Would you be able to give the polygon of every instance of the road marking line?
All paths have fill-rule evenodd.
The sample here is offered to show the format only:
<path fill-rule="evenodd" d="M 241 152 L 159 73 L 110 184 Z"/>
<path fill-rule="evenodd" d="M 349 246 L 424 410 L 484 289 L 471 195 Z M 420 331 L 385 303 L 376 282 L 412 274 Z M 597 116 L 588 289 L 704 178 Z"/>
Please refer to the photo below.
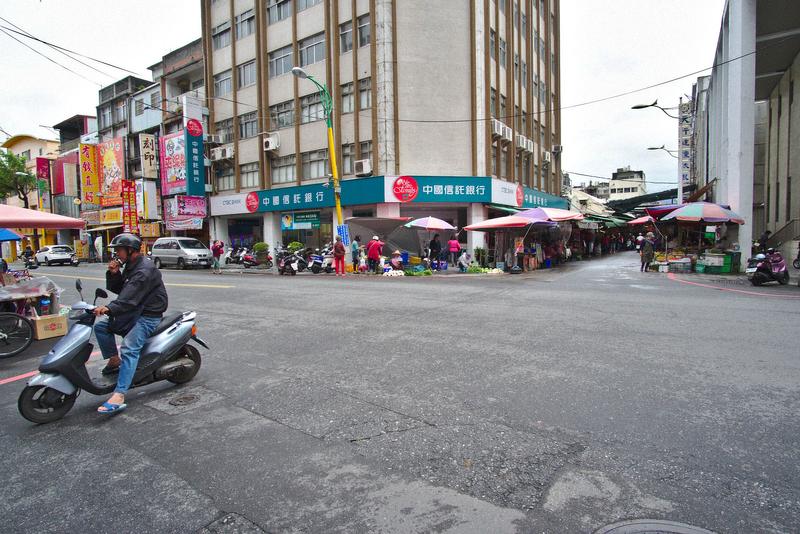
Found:
<path fill-rule="evenodd" d="M 681 283 L 695 286 L 713 289 L 723 291 L 733 292 L 743 294 L 757 296 L 761 296 L 786 299 L 800 299 L 800 296 L 792 295 L 787 295 L 773 294 L 750 291 L 721 287 L 695 282 L 684 280 L 676 277 L 675 273 L 668 273 L 668 279 Z"/>
<path fill-rule="evenodd" d="M 170 283 L 165 282 L 164 286 L 171 287 L 182 287 L 201 288 L 224 289 L 228 289 L 235 288 L 235 286 L 229 285 L 207 284 Z M 47 276 L 77 279 L 99 281 L 105 282 L 106 278 L 83 276 L 64 275 L 58 274 L 54 274 L 47 272 Z"/>

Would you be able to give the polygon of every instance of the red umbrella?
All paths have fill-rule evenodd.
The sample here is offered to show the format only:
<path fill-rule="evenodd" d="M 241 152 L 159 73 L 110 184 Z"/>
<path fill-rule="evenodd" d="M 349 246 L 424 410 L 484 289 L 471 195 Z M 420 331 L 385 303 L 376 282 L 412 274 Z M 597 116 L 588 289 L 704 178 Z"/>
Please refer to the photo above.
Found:
<path fill-rule="evenodd" d="M 628 225 L 638 225 L 643 224 L 654 223 L 654 218 L 648 215 L 627 222 Z"/>
<path fill-rule="evenodd" d="M 549 221 L 514 215 L 502 217 L 487 220 L 483 222 L 467 226 L 463 229 L 470 231 L 489 231 L 501 229 L 520 228 L 524 228 L 535 224 L 552 225 Z"/>
<path fill-rule="evenodd" d="M 41 211 L 32 210 L 20 207 L 5 205 L 0 205 L 0 228 L 36 228 L 59 229 L 82 229 L 85 225 L 85 221 L 73 218 Z"/>

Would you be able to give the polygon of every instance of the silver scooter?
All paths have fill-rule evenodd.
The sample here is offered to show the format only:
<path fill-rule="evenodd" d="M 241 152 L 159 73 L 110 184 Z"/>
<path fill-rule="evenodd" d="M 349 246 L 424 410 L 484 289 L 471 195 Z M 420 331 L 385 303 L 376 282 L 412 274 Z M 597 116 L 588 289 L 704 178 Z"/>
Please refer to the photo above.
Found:
<path fill-rule="evenodd" d="M 75 321 L 64 338 L 56 343 L 48 354 L 42 358 L 39 367 L 39 374 L 30 379 L 18 398 L 18 408 L 21 415 L 29 421 L 41 424 L 55 421 L 63 417 L 72 407 L 82 389 L 96 395 L 106 395 L 112 393 L 116 385 L 115 377 L 90 378 L 85 364 L 95 348 L 90 342 L 95 320 L 93 312 L 98 298 L 108 298 L 108 294 L 101 287 L 96 290 L 94 304 L 89 304 L 83 300 L 81 280 L 77 280 L 75 285 L 82 300 L 73 306 L 68 319 Z M 176 384 L 181 384 L 191 381 L 200 369 L 201 361 L 199 350 L 189 343 L 190 339 L 208 350 L 208 345 L 196 336 L 196 312 L 180 312 L 166 315 L 143 347 L 131 387 L 137 387 L 165 379 Z"/>

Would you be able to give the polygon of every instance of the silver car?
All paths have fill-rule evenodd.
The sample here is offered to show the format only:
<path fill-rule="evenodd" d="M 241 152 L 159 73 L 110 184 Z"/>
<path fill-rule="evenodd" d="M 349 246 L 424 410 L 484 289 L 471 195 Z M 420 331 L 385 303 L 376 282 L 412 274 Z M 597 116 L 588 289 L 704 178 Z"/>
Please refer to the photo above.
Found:
<path fill-rule="evenodd" d="M 72 264 L 77 265 L 78 263 L 73 248 L 67 245 L 52 245 L 43 247 L 35 253 L 34 257 L 37 264 L 45 264 L 48 266 L 55 264 Z"/>
<path fill-rule="evenodd" d="M 193 238 L 183 237 L 164 237 L 157 240 L 150 249 L 152 259 L 158 268 L 165 266 L 173 266 L 179 269 L 183 269 L 193 267 L 210 269 L 212 261 L 212 254 L 208 247 L 198 240 Z"/>

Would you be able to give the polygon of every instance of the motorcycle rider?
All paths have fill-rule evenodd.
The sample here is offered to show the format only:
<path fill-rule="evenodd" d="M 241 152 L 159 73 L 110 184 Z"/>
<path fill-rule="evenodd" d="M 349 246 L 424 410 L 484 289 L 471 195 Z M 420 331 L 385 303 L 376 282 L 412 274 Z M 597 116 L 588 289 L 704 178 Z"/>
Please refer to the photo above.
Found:
<path fill-rule="evenodd" d="M 132 382 L 143 345 L 158 325 L 168 305 L 168 296 L 159 270 L 150 259 L 141 254 L 141 238 L 129 233 L 122 233 L 113 239 L 108 248 L 114 249 L 117 259 L 110 260 L 106 277 L 106 286 L 108 290 L 119 295 L 117 299 L 94 310 L 96 316 L 108 315 L 110 319 L 96 323 L 95 334 L 103 356 L 108 362 L 102 374 L 119 373 L 115 390 L 111 397 L 98 408 L 99 413 L 115 413 L 125 408 L 125 395 Z M 123 335 L 123 342 L 118 353 L 114 334 Z"/>

